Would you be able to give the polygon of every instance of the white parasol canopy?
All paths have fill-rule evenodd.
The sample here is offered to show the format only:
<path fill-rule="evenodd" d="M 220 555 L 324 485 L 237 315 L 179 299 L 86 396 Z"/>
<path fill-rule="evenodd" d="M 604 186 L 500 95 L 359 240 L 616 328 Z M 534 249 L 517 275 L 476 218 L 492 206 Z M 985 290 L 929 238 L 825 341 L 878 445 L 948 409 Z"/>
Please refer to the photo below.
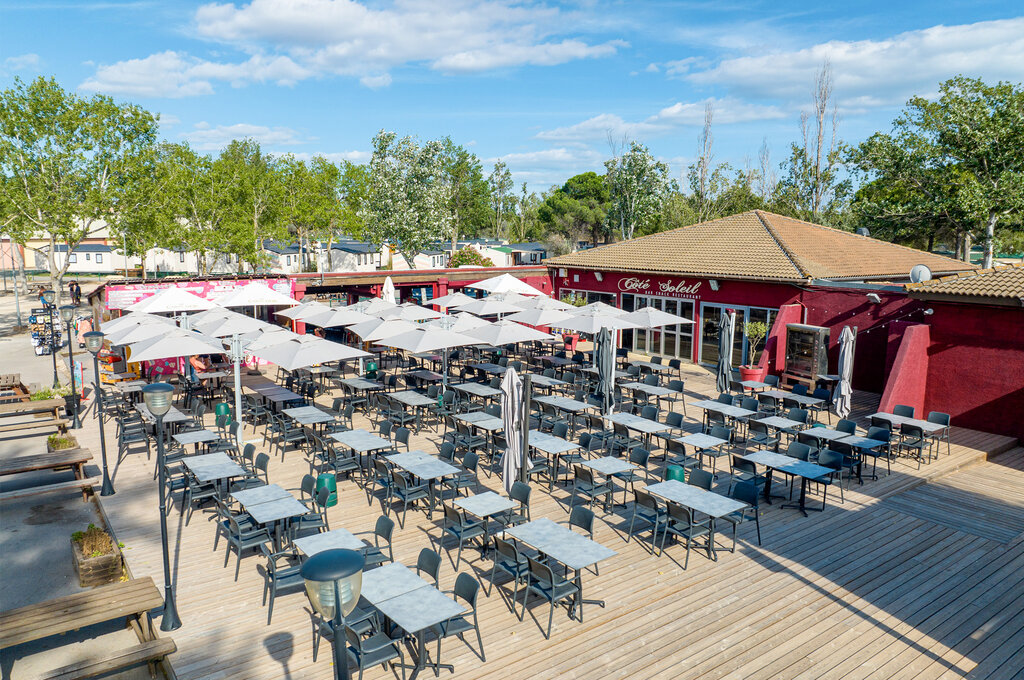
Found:
<path fill-rule="evenodd" d="M 239 313 L 231 313 L 230 316 L 219 319 L 210 319 L 192 323 L 192 328 L 213 337 L 223 337 L 276 327 L 266 322 Z"/>
<path fill-rule="evenodd" d="M 220 354 L 225 352 L 222 343 L 218 340 L 199 333 L 176 328 L 156 337 L 133 344 L 129 346 L 130 353 L 129 362 L 137 362 L 204 354 Z"/>
<path fill-rule="evenodd" d="M 631 321 L 645 328 L 652 328 L 672 325 L 689 324 L 694 323 L 693 320 L 666 312 L 653 307 L 647 306 L 630 313 L 623 315 L 621 318 Z"/>
<path fill-rule="evenodd" d="M 504 320 L 482 327 L 469 330 L 465 334 L 482 342 L 497 347 L 503 345 L 536 340 L 553 339 L 552 335 L 509 320 Z"/>
<path fill-rule="evenodd" d="M 405 350 L 413 353 L 434 351 L 474 344 L 479 344 L 479 341 L 469 335 L 438 328 L 418 327 L 408 331 L 379 339 L 375 344 Z"/>
<path fill-rule="evenodd" d="M 492 293 L 515 293 L 527 296 L 546 296 L 546 293 L 526 283 L 520 279 L 506 273 L 481 281 L 466 286 Z"/>
<path fill-rule="evenodd" d="M 413 303 L 406 303 L 382 312 L 381 318 L 388 319 L 401 319 L 409 321 L 421 321 L 431 319 L 439 318 L 442 313 L 422 307 Z"/>
<path fill-rule="evenodd" d="M 528 298 L 516 304 L 525 310 L 536 309 L 551 309 L 563 311 L 573 310 L 577 307 L 563 301 L 545 296 L 536 296 L 538 297 Z"/>
<path fill-rule="evenodd" d="M 559 322 L 569 319 L 574 318 L 573 314 L 557 309 L 549 309 L 536 308 L 529 309 L 509 315 L 506 320 L 537 326 L 558 326 Z"/>
<path fill-rule="evenodd" d="M 136 343 L 156 337 L 167 334 L 170 329 L 177 328 L 172 324 L 168 324 L 156 322 L 147 322 L 131 326 L 124 326 L 116 330 L 105 333 L 105 339 L 113 346 L 121 346 Z"/>
<path fill-rule="evenodd" d="M 300 303 L 289 296 L 279 292 L 260 282 L 253 282 L 236 289 L 220 297 L 216 301 L 219 306 L 224 307 L 280 306 L 295 306 Z"/>
<path fill-rule="evenodd" d="M 261 349 L 292 340 L 303 342 L 311 342 L 319 337 L 312 335 L 301 335 L 280 327 L 272 326 L 272 327 L 251 332 L 240 335 L 240 340 L 245 351 Z"/>
<path fill-rule="evenodd" d="M 329 328 L 341 326 L 347 326 L 355 324 L 374 320 L 377 318 L 368 314 L 354 310 L 349 307 L 344 307 L 333 309 L 325 308 L 315 313 L 305 314 L 301 317 L 301 321 L 324 328 Z"/>
<path fill-rule="evenodd" d="M 416 324 L 399 319 L 374 319 L 347 327 L 352 332 L 365 341 L 374 341 L 388 336 L 406 332 L 417 328 Z"/>
<path fill-rule="evenodd" d="M 459 310 L 482 316 L 504 314 L 508 314 L 522 311 L 521 307 L 504 300 L 499 296 L 495 295 L 460 306 Z"/>
<path fill-rule="evenodd" d="M 270 346 L 253 350 L 251 346 L 246 350 L 264 360 L 277 365 L 287 370 L 292 370 L 329 362 L 369 357 L 370 353 L 342 344 L 318 338 L 305 342 L 294 340 L 290 340 Z"/>
<path fill-rule="evenodd" d="M 161 323 L 167 325 L 174 325 L 174 320 L 170 318 L 142 312 L 135 312 L 126 314 L 118 318 L 102 322 L 101 327 L 104 333 L 107 334 L 119 331 L 139 325 L 150 323 Z"/>
<path fill-rule="evenodd" d="M 348 306 L 348 308 L 357 311 L 371 315 L 375 315 L 397 305 L 393 303 L 377 298 L 363 300 Z"/>
<path fill-rule="evenodd" d="M 558 327 L 590 334 L 595 334 L 603 328 L 611 330 L 638 328 L 639 325 L 620 316 L 607 314 L 596 308 L 592 309 L 559 322 Z"/>
<path fill-rule="evenodd" d="M 394 283 L 391 277 L 387 276 L 382 287 L 380 298 L 381 299 L 394 305 L 397 304 L 396 292 Z"/>
<path fill-rule="evenodd" d="M 329 306 L 314 300 L 306 302 L 302 302 L 290 308 L 276 312 L 276 316 L 294 320 L 304 320 L 305 317 L 314 315 L 331 310 Z"/>
<path fill-rule="evenodd" d="M 133 312 L 146 312 L 151 314 L 164 313 L 202 311 L 211 309 L 217 305 L 182 288 L 174 287 L 160 290 L 153 295 L 130 306 L 127 310 Z"/>
<path fill-rule="evenodd" d="M 476 299 L 459 292 L 455 292 L 447 295 L 429 300 L 427 304 L 434 305 L 444 308 L 456 307 L 473 301 Z"/>
<path fill-rule="evenodd" d="M 432 320 L 425 323 L 424 326 L 444 329 L 459 332 L 464 332 L 476 328 L 489 325 L 491 323 L 467 312 L 459 312 L 453 315 L 446 315 Z"/>
<path fill-rule="evenodd" d="M 574 314 L 579 315 L 587 314 L 593 311 L 597 311 L 604 314 L 612 316 L 623 316 L 627 313 L 625 311 L 602 302 L 598 301 L 579 307 L 575 308 Z"/>

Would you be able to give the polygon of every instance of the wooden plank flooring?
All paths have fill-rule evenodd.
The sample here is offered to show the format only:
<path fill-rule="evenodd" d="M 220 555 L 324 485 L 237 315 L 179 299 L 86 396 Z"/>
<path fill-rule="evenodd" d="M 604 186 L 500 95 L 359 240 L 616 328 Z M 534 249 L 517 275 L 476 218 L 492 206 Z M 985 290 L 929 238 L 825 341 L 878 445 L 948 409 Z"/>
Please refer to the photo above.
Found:
<path fill-rule="evenodd" d="M 599 512 L 595 538 L 619 553 L 600 565 L 600 575 L 584 573 L 585 597 L 606 600 L 608 607 L 585 606 L 583 623 L 568 619 L 564 609 L 555 611 L 551 640 L 542 638 L 548 605 L 532 599 L 522 623 L 509 612 L 504 581 L 487 593 L 491 563 L 472 548 L 464 550 L 461 569 L 485 581 L 479 611 L 487 662 L 459 640 L 444 641 L 442 659 L 455 665 L 458 678 L 1010 678 L 1020 671 L 1024 646 L 1024 545 L 1020 520 L 1024 450 L 1005 437 L 953 428 L 953 453 L 917 471 L 914 466 L 895 462 L 892 475 L 850 487 L 842 505 L 833 489 L 826 510 L 805 518 L 795 511 L 762 505 L 762 546 L 757 545 L 753 524 L 741 527 L 737 553 L 721 551 L 716 563 L 695 551 L 685 572 L 681 567 L 685 551 L 676 544 L 659 557 L 651 555 L 647 540 L 625 542 L 631 509 Z M 236 583 L 233 553 L 225 569 L 223 540 L 215 553 L 212 515 L 197 512 L 186 526 L 175 509 L 168 519 L 182 628 L 171 634 L 179 648 L 170 661 L 180 679 L 332 678 L 329 643 L 322 643 L 317 663 L 313 663 L 309 606 L 302 591 L 278 596 L 271 626 L 262 604 L 262 559 L 247 552 Z M 157 504 L 152 462 L 137 454 L 120 464 L 115 480 L 118 494 L 101 500 L 135 576 L 151 576 L 162 586 Z M 331 525 L 368 533 L 381 512 L 352 481 L 339 482 L 340 504 L 329 511 Z M 405 529 L 395 529 L 395 559 L 412 566 L 421 547 L 437 546 L 441 518 L 410 509 Z M 532 516 L 567 521 L 567 490 L 534 488 Z M 272 458 L 270 480 L 295 488 L 308 467 L 300 452 Z M 713 394 L 713 376 L 691 366 L 686 390 L 693 396 Z M 855 393 L 854 416 L 862 417 L 876 408 L 878 395 Z M 452 588 L 457 571 L 443 550 L 442 588 Z M 434 452 L 440 435 L 427 429 L 412 446 Z M 98 451 L 93 420 L 79 438 Z M 482 485 L 499 491 L 500 478 L 481 474 Z M 366 678 L 396 677 L 379 667 L 367 671 Z M 731 546 L 731 536 L 719 536 L 720 546 Z"/>

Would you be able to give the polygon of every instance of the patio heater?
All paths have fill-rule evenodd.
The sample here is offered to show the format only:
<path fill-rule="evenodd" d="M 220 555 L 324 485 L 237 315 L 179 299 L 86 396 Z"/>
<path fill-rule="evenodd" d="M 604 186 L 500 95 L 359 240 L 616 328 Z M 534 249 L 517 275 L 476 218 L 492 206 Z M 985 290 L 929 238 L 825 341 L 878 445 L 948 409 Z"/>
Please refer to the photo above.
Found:
<path fill-rule="evenodd" d="M 55 342 L 55 334 L 52 327 L 55 292 L 51 289 L 46 289 L 39 294 L 41 298 L 46 312 L 49 315 L 51 323 L 50 344 L 50 349 L 53 365 L 53 388 L 59 388 L 60 384 L 58 376 L 56 357 L 56 353 L 58 346 Z M 59 325 L 57 330 L 59 331 Z"/>
<path fill-rule="evenodd" d="M 300 573 L 304 580 L 307 594 L 312 606 L 325 621 L 329 621 L 332 632 L 332 647 L 334 658 L 334 680 L 350 680 L 346 641 L 344 635 L 344 617 L 351 613 L 359 600 L 362 581 L 362 572 L 365 562 L 363 555 L 357 551 L 342 549 L 330 549 L 315 554 L 305 561 L 300 568 Z"/>
<path fill-rule="evenodd" d="M 177 613 L 170 571 L 166 513 L 166 493 L 164 437 L 163 417 L 170 409 L 174 387 L 167 383 L 153 383 L 142 388 L 144 399 L 147 407 L 156 420 L 159 481 L 159 502 L 161 537 L 163 563 L 165 598 L 162 619 L 160 627 L 162 631 L 174 631 L 182 625 Z"/>
<path fill-rule="evenodd" d="M 98 331 L 91 331 L 83 334 L 87 350 L 93 355 L 96 415 L 98 419 L 102 460 L 103 478 L 101 492 L 101 496 L 109 496 L 115 493 L 108 471 L 107 453 L 105 441 L 104 422 L 105 409 L 103 401 L 103 393 L 101 388 L 100 373 L 98 363 L 98 356 L 103 346 L 104 334 Z"/>
<path fill-rule="evenodd" d="M 73 420 L 72 429 L 81 429 L 81 423 L 79 414 L 80 408 L 80 396 L 79 391 L 76 387 L 75 374 L 75 367 L 73 353 L 72 329 L 71 326 L 76 308 L 71 305 L 65 305 L 60 307 L 60 315 L 67 328 L 71 382 L 71 390 L 72 402 L 74 406 L 73 413 Z"/>

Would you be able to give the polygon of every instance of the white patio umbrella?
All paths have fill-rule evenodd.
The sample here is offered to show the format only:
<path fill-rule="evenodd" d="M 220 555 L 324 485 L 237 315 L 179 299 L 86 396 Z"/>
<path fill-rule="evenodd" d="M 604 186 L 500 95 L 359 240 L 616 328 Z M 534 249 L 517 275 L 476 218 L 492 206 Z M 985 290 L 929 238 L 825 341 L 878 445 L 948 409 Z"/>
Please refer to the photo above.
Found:
<path fill-rule="evenodd" d="M 367 314 L 373 315 L 396 306 L 395 303 L 386 301 L 379 298 L 370 298 L 348 306 L 347 308 Z"/>
<path fill-rule="evenodd" d="M 638 328 L 639 325 L 620 316 L 608 314 L 599 308 L 595 307 L 557 323 L 559 327 L 593 335 L 603 328 L 614 330 Z"/>
<path fill-rule="evenodd" d="M 476 299 L 459 292 L 455 292 L 447 295 L 429 300 L 427 304 L 438 306 L 444 309 L 459 306 L 473 301 Z"/>
<path fill-rule="evenodd" d="M 222 307 L 288 306 L 296 306 L 301 304 L 289 296 L 279 292 L 260 282 L 253 282 L 246 285 L 239 287 L 228 293 L 217 298 L 216 303 Z"/>
<path fill-rule="evenodd" d="M 442 313 L 411 303 L 406 303 L 382 312 L 381 318 L 388 319 L 401 319 L 413 322 L 439 318 Z"/>
<path fill-rule="evenodd" d="M 129 313 L 117 318 L 102 322 L 101 327 L 104 333 L 107 334 L 119 331 L 139 325 L 149 323 L 161 323 L 165 325 L 174 325 L 174 320 L 170 318 L 142 312 Z"/>
<path fill-rule="evenodd" d="M 129 345 L 130 356 L 129 361 L 138 362 L 203 354 L 219 354 L 225 352 L 222 343 L 217 339 L 196 332 L 179 329 L 173 329 L 161 335 Z"/>
<path fill-rule="evenodd" d="M 481 342 L 496 347 L 504 345 L 536 340 L 553 339 L 552 335 L 509 320 L 502 320 L 489 325 L 465 331 L 465 334 Z"/>
<path fill-rule="evenodd" d="M 460 311 L 472 313 L 479 316 L 483 316 L 509 314 L 522 311 L 520 307 L 510 302 L 501 299 L 500 296 L 489 296 L 489 297 L 466 304 L 459 307 Z"/>
<path fill-rule="evenodd" d="M 550 309 L 534 308 L 515 313 L 504 318 L 507 320 L 527 324 L 534 326 L 558 326 L 560 322 L 570 318 L 574 318 L 572 314 L 558 309 Z"/>
<path fill-rule="evenodd" d="M 486 291 L 490 293 L 515 293 L 527 296 L 546 296 L 546 293 L 526 283 L 520 279 L 506 273 L 481 281 L 466 286 L 468 287 Z"/>
<path fill-rule="evenodd" d="M 834 390 L 833 401 L 835 412 L 839 418 L 846 418 L 850 413 L 852 402 L 852 376 L 856 338 L 854 331 L 848 326 L 844 326 L 839 339 L 840 348 L 839 352 L 838 367 L 839 380 Z"/>
<path fill-rule="evenodd" d="M 630 313 L 625 314 L 621 318 L 631 321 L 645 328 L 652 328 L 672 325 L 689 324 L 695 323 L 690 319 L 663 311 L 653 307 L 647 306 Z"/>
<path fill-rule="evenodd" d="M 349 307 L 344 307 L 333 309 L 324 307 L 324 309 L 315 313 L 304 315 L 301 319 L 302 322 L 325 328 L 330 328 L 350 325 L 375 320 L 377 317 L 354 310 Z"/>
<path fill-rule="evenodd" d="M 223 307 L 216 306 L 209 309 L 189 316 L 188 319 L 189 323 L 193 328 L 197 324 L 210 320 L 226 318 L 235 313 Z"/>
<path fill-rule="evenodd" d="M 332 309 L 331 307 L 318 301 L 313 300 L 306 302 L 302 302 L 297 305 L 275 313 L 276 316 L 294 320 L 304 320 L 305 317 L 315 315 Z"/>
<path fill-rule="evenodd" d="M 267 347 L 254 350 L 248 349 L 254 355 L 264 360 L 275 364 L 289 371 L 329 362 L 365 358 L 371 356 L 367 352 L 342 344 L 314 337 L 313 341 L 303 341 L 290 340 Z"/>
<path fill-rule="evenodd" d="M 589 313 L 595 310 L 604 314 L 612 316 L 623 316 L 627 313 L 625 311 L 602 302 L 599 301 L 575 308 L 574 314 L 581 315 Z"/>
<path fill-rule="evenodd" d="M 504 455 L 502 473 L 504 490 L 510 494 L 512 486 L 519 476 L 519 471 L 523 465 L 524 443 L 522 419 L 523 383 L 514 368 L 509 368 L 502 379 L 501 386 L 502 393 L 501 402 L 501 411 L 506 443 L 506 449 Z"/>
<path fill-rule="evenodd" d="M 536 296 L 538 297 L 528 298 L 516 304 L 525 310 L 538 309 L 568 311 L 576 309 L 574 305 L 552 298 L 545 296 Z"/>
<path fill-rule="evenodd" d="M 405 350 L 412 353 L 427 352 L 442 350 L 442 384 L 446 389 L 448 374 L 447 367 L 448 349 L 467 345 L 478 344 L 477 340 L 467 335 L 442 328 L 435 328 L 422 326 L 414 327 L 408 331 L 378 339 L 376 344 Z"/>
<path fill-rule="evenodd" d="M 395 286 L 391 277 L 387 275 L 381 290 L 380 299 L 390 303 L 393 305 L 397 303 Z"/>
<path fill-rule="evenodd" d="M 152 314 L 182 312 L 191 312 L 208 310 L 218 305 L 187 291 L 183 288 L 174 287 L 162 289 L 153 295 L 130 306 L 127 310 L 133 312 L 146 312 Z"/>
<path fill-rule="evenodd" d="M 242 334 L 240 340 L 244 350 L 251 353 L 256 350 L 265 348 L 292 340 L 303 342 L 311 342 L 319 338 L 313 335 L 301 335 L 280 327 L 274 327 L 253 332 Z"/>
<path fill-rule="evenodd" d="M 425 322 L 424 326 L 440 328 L 457 332 L 464 332 L 476 328 L 489 325 L 491 323 L 467 312 L 459 312 L 452 315 L 447 315 Z"/>
<path fill-rule="evenodd" d="M 173 323 L 169 324 L 156 322 L 147 322 L 131 326 L 123 326 L 115 331 L 105 332 L 105 339 L 113 346 L 120 346 L 132 344 L 163 335 L 176 328 Z"/>
<path fill-rule="evenodd" d="M 347 327 L 347 329 L 365 341 L 374 341 L 389 336 L 394 335 L 415 329 L 417 327 L 414 323 L 398 319 L 374 319 Z"/>

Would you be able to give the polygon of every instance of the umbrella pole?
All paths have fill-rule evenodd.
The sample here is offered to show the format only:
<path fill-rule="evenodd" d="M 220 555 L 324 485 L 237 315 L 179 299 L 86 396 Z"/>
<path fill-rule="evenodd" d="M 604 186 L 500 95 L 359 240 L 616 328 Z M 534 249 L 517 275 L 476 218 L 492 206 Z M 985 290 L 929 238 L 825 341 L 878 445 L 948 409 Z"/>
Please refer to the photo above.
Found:
<path fill-rule="evenodd" d="M 442 397 L 444 391 L 447 391 L 448 381 L 448 348 L 444 348 L 442 351 Z"/>
<path fill-rule="evenodd" d="M 239 335 L 237 333 L 232 336 L 231 343 L 231 355 L 233 363 L 234 373 L 235 413 L 235 419 L 240 425 L 239 431 L 243 431 L 244 425 L 242 418 L 240 373 L 241 351 Z"/>
<path fill-rule="evenodd" d="M 519 481 L 528 483 L 528 473 L 530 461 L 528 456 L 529 444 L 529 426 L 531 394 L 531 375 L 526 373 L 523 377 L 522 422 L 523 446 L 522 444 L 521 459 L 519 469 Z"/>

